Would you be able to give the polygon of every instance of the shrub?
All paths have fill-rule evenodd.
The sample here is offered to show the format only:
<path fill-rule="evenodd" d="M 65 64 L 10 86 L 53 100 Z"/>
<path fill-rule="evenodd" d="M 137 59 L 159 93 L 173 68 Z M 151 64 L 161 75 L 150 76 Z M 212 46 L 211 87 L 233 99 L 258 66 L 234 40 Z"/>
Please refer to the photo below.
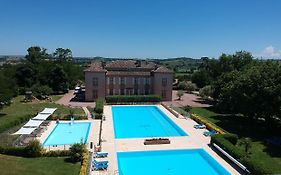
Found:
<path fill-rule="evenodd" d="M 187 82 L 186 85 L 186 91 L 189 93 L 195 90 L 196 90 L 197 87 L 196 84 L 189 82 Z"/>
<path fill-rule="evenodd" d="M 27 146 L 26 146 L 24 150 L 25 150 L 26 155 L 29 157 L 38 157 L 42 155 L 43 148 L 38 140 L 33 140 L 29 142 Z"/>
<path fill-rule="evenodd" d="M 192 114 L 191 117 L 192 119 L 199 123 L 203 123 L 207 128 L 207 129 L 214 130 L 220 134 L 225 134 L 226 132 L 224 130 L 210 122 L 205 119 L 204 119 L 198 115 L 196 114 Z"/>
<path fill-rule="evenodd" d="M 187 89 L 187 85 L 186 82 L 180 82 L 177 87 L 178 90 L 186 90 Z"/>
<path fill-rule="evenodd" d="M 78 162 L 82 160 L 82 155 L 83 153 L 86 149 L 84 144 L 80 143 L 81 144 L 77 143 L 75 144 L 73 144 L 70 148 L 70 159 L 74 162 Z"/>
<path fill-rule="evenodd" d="M 82 161 L 79 175 L 86 175 L 87 171 L 87 167 L 89 162 L 89 152 L 86 150 L 85 150 L 82 155 Z"/>
<path fill-rule="evenodd" d="M 102 114 L 103 112 L 104 103 L 104 99 L 97 99 L 96 101 L 96 105 L 94 109 L 95 112 L 99 114 Z"/>
<path fill-rule="evenodd" d="M 193 108 L 191 106 L 187 105 L 185 106 L 183 106 L 182 109 L 187 112 L 191 112 L 189 111 Z"/>
<path fill-rule="evenodd" d="M 50 150 L 52 151 L 44 152 L 42 155 L 42 156 L 47 157 L 59 157 L 70 156 L 70 151 L 68 150 Z"/>
<path fill-rule="evenodd" d="M 24 147 L 1 147 L 0 145 L 0 154 L 12 155 L 17 156 L 26 156 L 25 149 Z"/>
<path fill-rule="evenodd" d="M 238 140 L 238 136 L 236 134 L 226 133 L 227 134 L 223 134 L 223 138 L 227 140 L 233 144 L 234 145 L 236 145 Z"/>
<path fill-rule="evenodd" d="M 199 90 L 199 95 L 204 98 L 209 98 L 207 97 L 213 96 L 213 92 L 214 92 L 213 88 L 209 85 L 207 86 L 205 86 Z"/>
<path fill-rule="evenodd" d="M 177 90 L 177 95 L 179 100 L 181 100 L 181 98 L 184 94 L 185 93 L 181 90 L 179 90 L 178 92 Z"/>
<path fill-rule="evenodd" d="M 34 96 L 36 96 L 36 97 L 41 99 L 43 96 L 48 96 L 52 94 L 53 93 L 52 89 L 48 86 L 44 85 L 36 84 L 32 86 L 31 90 Z"/>
<path fill-rule="evenodd" d="M 129 96 L 121 95 L 117 95 L 115 96 L 107 96 L 106 98 L 106 102 L 111 103 L 118 103 L 135 102 L 159 102 L 161 101 L 161 97 L 160 97 L 156 95 L 133 95 Z"/>

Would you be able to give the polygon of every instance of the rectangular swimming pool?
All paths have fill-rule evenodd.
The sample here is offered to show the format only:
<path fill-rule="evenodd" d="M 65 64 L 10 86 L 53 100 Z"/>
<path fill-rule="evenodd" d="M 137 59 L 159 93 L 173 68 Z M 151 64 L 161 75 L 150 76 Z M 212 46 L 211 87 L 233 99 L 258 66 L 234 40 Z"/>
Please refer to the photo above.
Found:
<path fill-rule="evenodd" d="M 166 175 L 232 175 L 223 167 L 203 149 L 187 149 L 185 150 L 169 150 L 151 151 L 129 152 L 118 152 L 117 155 L 118 162 L 119 174 L 126 175 L 153 175 L 157 174 Z"/>
<path fill-rule="evenodd" d="M 155 105 L 148 106 L 112 106 L 112 110 L 114 125 L 115 138 L 137 138 L 156 137 L 160 137 L 183 136 L 187 136 L 187 134 L 179 127 L 165 114 Z"/>
<path fill-rule="evenodd" d="M 85 144 L 87 141 L 89 132 L 91 125 L 91 123 L 89 122 L 74 122 L 72 125 L 71 122 L 67 122 L 65 123 L 58 123 L 46 139 L 43 144 L 44 146 L 55 145 L 69 145 L 82 142 L 83 143 Z"/>

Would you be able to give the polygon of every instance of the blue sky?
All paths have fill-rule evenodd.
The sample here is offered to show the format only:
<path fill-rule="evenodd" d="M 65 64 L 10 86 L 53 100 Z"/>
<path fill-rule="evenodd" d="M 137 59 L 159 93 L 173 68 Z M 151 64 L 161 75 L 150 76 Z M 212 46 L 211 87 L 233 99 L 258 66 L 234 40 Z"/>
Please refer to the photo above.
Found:
<path fill-rule="evenodd" d="M 70 48 L 75 56 L 133 57 L 148 58 L 160 58 L 184 56 L 199 58 L 203 56 L 217 57 L 222 53 L 232 53 L 239 50 L 247 50 L 260 57 L 271 57 L 280 58 L 281 52 L 281 0 L 275 0 L 86 0 L 1 0 L 0 21 L 0 55 L 11 54 L 26 54 L 26 49 L 30 46 L 37 45 L 47 48 L 50 53 L 57 47 Z"/>

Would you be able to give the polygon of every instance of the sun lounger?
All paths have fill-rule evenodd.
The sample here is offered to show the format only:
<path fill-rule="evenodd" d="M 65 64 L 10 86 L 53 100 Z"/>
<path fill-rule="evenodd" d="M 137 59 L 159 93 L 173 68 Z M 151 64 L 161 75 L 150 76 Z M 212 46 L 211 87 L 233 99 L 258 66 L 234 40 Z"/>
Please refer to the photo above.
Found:
<path fill-rule="evenodd" d="M 94 159 L 93 162 L 93 164 L 108 164 L 108 161 L 98 161 Z"/>
<path fill-rule="evenodd" d="M 94 157 L 99 158 L 103 157 L 107 157 L 108 155 L 108 153 L 104 152 L 96 152 L 95 154 L 94 152 Z"/>
<path fill-rule="evenodd" d="M 96 170 L 106 170 L 108 168 L 108 164 L 93 164 L 93 169 Z"/>
<path fill-rule="evenodd" d="M 203 124 L 198 124 L 193 126 L 195 127 L 193 128 L 198 129 L 205 129 L 207 127 Z"/>
<path fill-rule="evenodd" d="M 206 131 L 202 134 L 207 137 L 207 136 L 211 136 L 216 134 L 216 131 L 212 130 L 210 131 Z"/>

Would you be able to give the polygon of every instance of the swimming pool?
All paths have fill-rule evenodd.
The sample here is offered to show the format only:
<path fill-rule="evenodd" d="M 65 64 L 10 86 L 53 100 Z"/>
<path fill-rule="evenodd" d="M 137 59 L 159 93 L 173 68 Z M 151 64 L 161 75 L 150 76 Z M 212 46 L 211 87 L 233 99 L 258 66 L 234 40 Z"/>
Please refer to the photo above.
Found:
<path fill-rule="evenodd" d="M 155 105 L 148 106 L 112 106 L 112 110 L 114 125 L 115 138 L 135 138 L 156 137 L 160 137 L 183 136 L 187 136 L 187 134 L 179 127 L 165 114 Z"/>
<path fill-rule="evenodd" d="M 226 175 L 230 175 L 230 173 L 224 168 L 213 158 L 205 151 L 202 149 L 187 149 L 185 150 L 171 150 L 151 151 L 129 152 L 118 152 L 117 155 L 118 162 L 119 174 L 126 175 L 153 175 L 157 174 L 166 175 Z"/>
<path fill-rule="evenodd" d="M 91 124 L 90 122 L 75 122 L 72 124 L 69 122 L 65 122 L 67 123 L 58 123 L 46 139 L 43 144 L 44 146 L 55 145 L 69 145 L 81 142 L 85 144 L 87 141 L 90 128 Z"/>

